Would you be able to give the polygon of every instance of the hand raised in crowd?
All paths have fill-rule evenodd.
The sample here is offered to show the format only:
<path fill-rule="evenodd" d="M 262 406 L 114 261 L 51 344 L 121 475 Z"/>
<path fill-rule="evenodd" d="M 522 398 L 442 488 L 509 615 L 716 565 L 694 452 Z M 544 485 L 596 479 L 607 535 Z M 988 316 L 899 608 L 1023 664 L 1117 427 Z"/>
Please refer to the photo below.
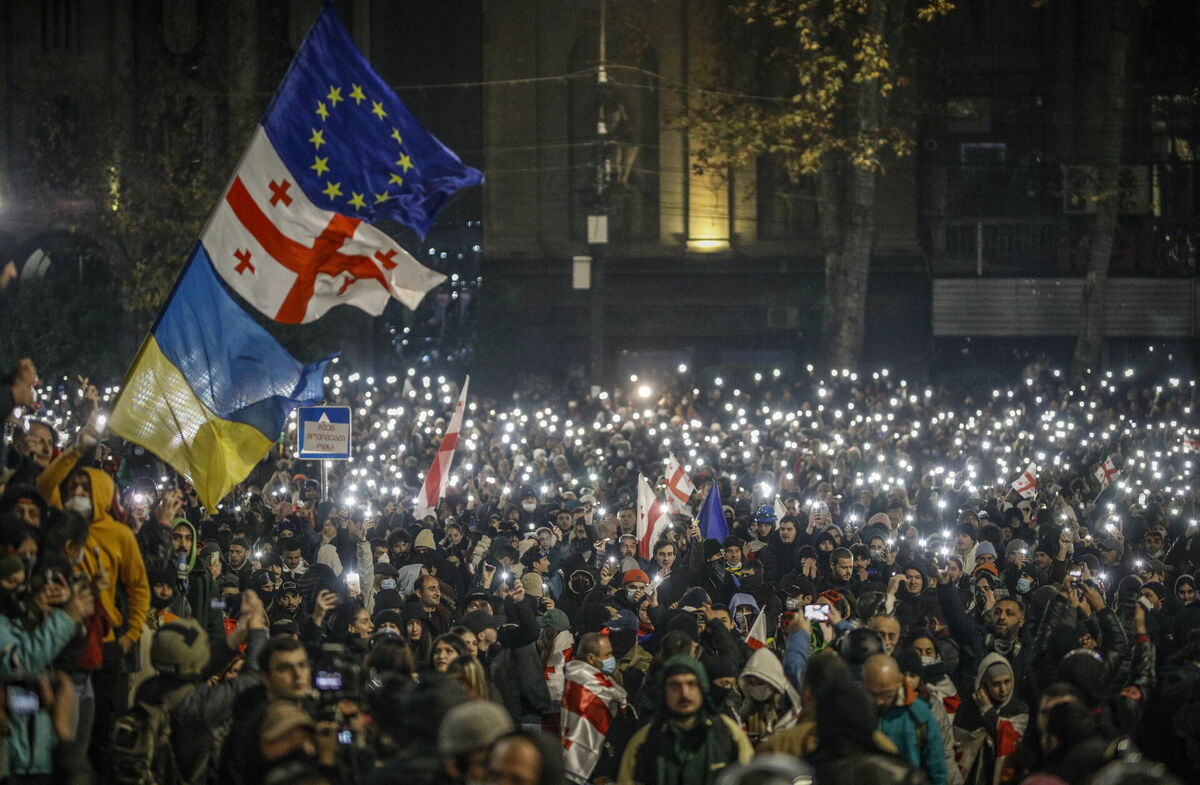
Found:
<path fill-rule="evenodd" d="M 314 602 L 314 606 L 312 617 L 315 624 L 319 627 L 323 625 L 329 613 L 337 606 L 338 600 L 337 594 L 329 590 L 323 589 L 318 594 Z"/>
<path fill-rule="evenodd" d="M 95 597 L 90 584 L 85 581 L 73 581 L 70 587 L 70 596 L 61 607 L 75 622 L 81 622 L 91 617 L 95 612 Z M 117 640 L 128 640 L 124 635 Z"/>
<path fill-rule="evenodd" d="M 36 403 L 36 388 L 41 384 L 36 367 L 30 358 L 26 357 L 19 360 L 11 375 L 10 390 L 14 405 L 27 409 L 33 408 Z"/>
<path fill-rule="evenodd" d="M 904 573 L 899 573 L 891 577 L 888 584 L 887 593 L 889 595 L 895 596 L 899 590 L 900 586 L 904 584 L 905 578 Z"/>
<path fill-rule="evenodd" d="M 177 489 L 170 489 L 163 493 L 162 498 L 155 504 L 154 509 L 155 520 L 161 525 L 170 527 L 178 517 L 184 503 L 182 493 Z"/>

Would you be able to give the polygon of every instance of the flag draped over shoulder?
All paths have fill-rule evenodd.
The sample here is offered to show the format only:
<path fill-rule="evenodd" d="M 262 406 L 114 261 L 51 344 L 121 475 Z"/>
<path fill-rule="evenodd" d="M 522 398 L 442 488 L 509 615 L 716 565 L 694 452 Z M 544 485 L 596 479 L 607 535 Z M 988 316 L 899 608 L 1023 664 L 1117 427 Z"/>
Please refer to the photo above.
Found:
<path fill-rule="evenodd" d="M 572 660 L 566 664 L 564 689 L 561 706 L 563 761 L 566 778 L 572 782 L 583 783 L 588 781 L 600 757 L 612 718 L 627 703 L 626 691 L 596 668 L 581 660 Z"/>
<path fill-rule="evenodd" d="M 326 4 L 297 53 L 201 239 L 216 270 L 237 293 L 269 317 L 284 324 L 314 321 L 335 305 L 347 303 L 378 316 L 392 297 L 412 308 L 445 276 L 422 265 L 373 223 L 386 219 L 404 224 L 423 236 L 446 201 L 460 189 L 483 181 L 480 172 L 468 166 L 417 122 L 389 86 L 373 71 L 330 6 Z"/>
<path fill-rule="evenodd" d="M 297 406 L 318 403 L 323 399 L 323 379 L 328 359 L 303 366 L 236 304 L 217 279 L 204 248 L 197 246 L 172 294 L 130 368 L 110 420 L 112 430 L 125 439 L 149 449 L 194 483 L 200 500 L 209 511 L 264 458 L 281 433 L 289 413 Z"/>

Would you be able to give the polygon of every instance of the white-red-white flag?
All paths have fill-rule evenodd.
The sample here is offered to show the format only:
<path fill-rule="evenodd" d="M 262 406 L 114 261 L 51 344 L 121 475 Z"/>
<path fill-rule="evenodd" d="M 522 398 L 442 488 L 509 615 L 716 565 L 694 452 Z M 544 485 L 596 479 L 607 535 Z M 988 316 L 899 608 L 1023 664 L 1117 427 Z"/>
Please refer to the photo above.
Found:
<path fill-rule="evenodd" d="M 572 782 L 583 783 L 588 781 L 600 757 L 612 719 L 628 702 L 625 690 L 596 668 L 581 660 L 572 660 L 566 664 L 564 689 L 561 704 L 561 740 L 566 778 Z"/>
<path fill-rule="evenodd" d="M 1182 445 L 1184 452 L 1193 453 L 1200 453 L 1200 440 L 1186 435 L 1182 437 Z"/>
<path fill-rule="evenodd" d="M 1110 486 L 1118 471 L 1110 455 L 1095 470 L 1094 475 L 1100 483 L 1102 490 Z"/>
<path fill-rule="evenodd" d="M 651 550 L 660 537 L 664 535 L 670 525 L 670 518 L 654 493 L 645 477 L 639 474 L 638 485 L 638 501 L 635 533 L 638 539 L 638 553 L 641 558 L 648 560 L 651 555 Z"/>
<path fill-rule="evenodd" d="M 414 507 L 414 516 L 419 519 L 434 512 L 440 500 L 444 497 L 450 475 L 452 459 L 456 448 L 465 405 L 469 382 L 469 375 L 464 381 L 463 386 L 452 416 L 429 470 L 426 474 Z"/>
<path fill-rule="evenodd" d="M 748 646 L 753 650 L 757 650 L 765 647 L 768 642 L 768 637 L 767 626 L 765 616 L 765 609 L 762 609 L 751 626 L 745 641 Z"/>
<path fill-rule="evenodd" d="M 1036 478 L 1037 468 L 1035 464 L 1030 463 L 1019 477 L 1011 484 L 1012 490 L 1016 492 L 1024 498 L 1034 498 L 1037 493 L 1037 482 Z"/>
<path fill-rule="evenodd" d="M 696 491 L 690 477 L 672 453 L 668 457 L 664 479 L 668 491 L 667 496 L 667 506 L 670 513 L 690 515 L 692 510 L 688 506 L 691 496 Z"/>

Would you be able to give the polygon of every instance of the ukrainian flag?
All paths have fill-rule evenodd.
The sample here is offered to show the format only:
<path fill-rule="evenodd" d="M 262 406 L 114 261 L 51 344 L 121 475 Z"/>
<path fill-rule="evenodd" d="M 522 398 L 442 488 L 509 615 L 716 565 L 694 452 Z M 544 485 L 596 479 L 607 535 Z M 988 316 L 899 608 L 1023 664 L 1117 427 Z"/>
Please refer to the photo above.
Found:
<path fill-rule="evenodd" d="M 265 457 L 282 432 L 288 414 L 298 406 L 319 403 L 324 396 L 323 379 L 330 357 L 310 365 L 301 365 L 233 300 L 219 281 L 204 247 L 197 244 L 185 271 L 130 368 L 110 420 L 112 430 L 126 440 L 147 448 L 192 481 L 200 500 L 209 511 Z"/>

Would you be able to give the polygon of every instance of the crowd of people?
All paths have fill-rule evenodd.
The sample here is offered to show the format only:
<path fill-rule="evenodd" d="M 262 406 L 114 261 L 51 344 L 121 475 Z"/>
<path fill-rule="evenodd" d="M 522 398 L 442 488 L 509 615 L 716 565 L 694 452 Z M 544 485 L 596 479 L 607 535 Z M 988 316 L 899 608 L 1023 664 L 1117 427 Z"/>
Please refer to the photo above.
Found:
<path fill-rule="evenodd" d="M 1190 782 L 1200 773 L 1200 533 L 1196 503 L 1195 382 L 1128 370 L 1076 384 L 1046 364 L 1033 364 L 1004 388 L 963 390 L 911 384 L 885 371 L 670 373 L 604 390 L 532 385 L 503 400 L 469 397 L 447 492 L 434 512 L 416 518 L 413 504 L 459 393 L 458 381 L 405 372 L 375 378 L 330 366 L 327 402 L 352 406 L 354 458 L 324 467 L 291 459 L 295 428 L 217 510 L 204 510 L 189 482 L 149 453 L 104 432 L 104 412 L 117 388 L 41 383 L 33 361 L 21 360 L 0 388 L 0 661 L 0 778 L 9 783 L 493 784 L 926 783 L 933 785 Z M 671 519 L 649 540 L 637 490 L 644 475 Z M 723 521 L 700 515 L 715 492 Z M 678 462 L 687 482 L 664 472 Z"/>

